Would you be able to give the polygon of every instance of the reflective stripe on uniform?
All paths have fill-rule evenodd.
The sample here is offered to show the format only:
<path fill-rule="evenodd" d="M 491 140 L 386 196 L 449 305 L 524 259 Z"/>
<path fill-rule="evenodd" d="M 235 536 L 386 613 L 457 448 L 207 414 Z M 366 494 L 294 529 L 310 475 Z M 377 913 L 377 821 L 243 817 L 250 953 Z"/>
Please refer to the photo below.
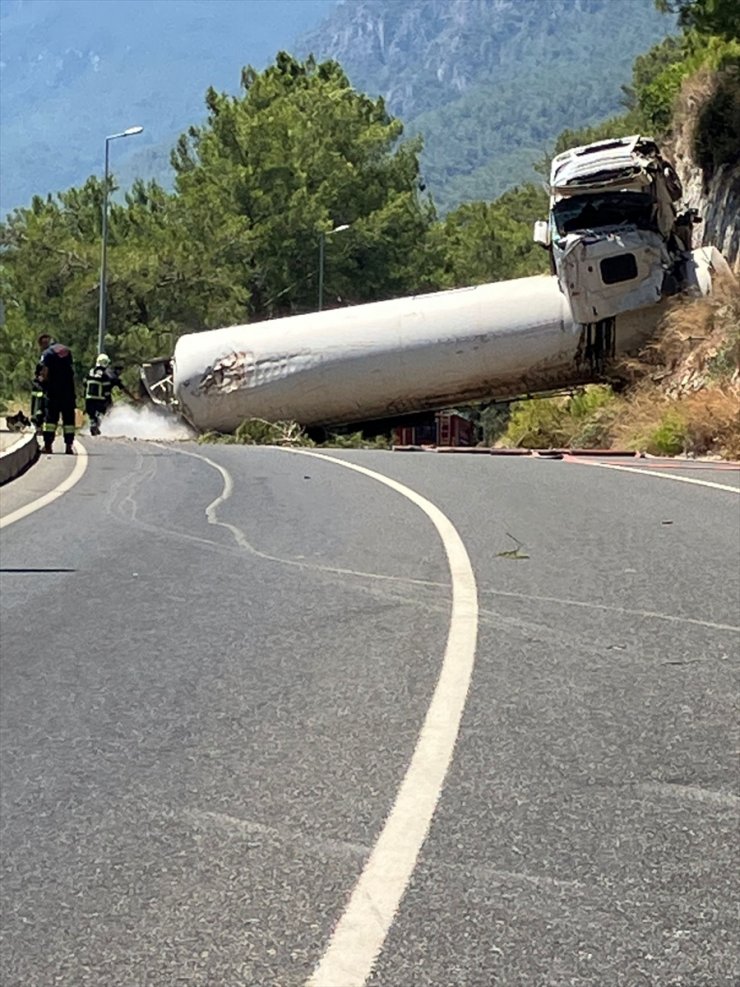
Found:
<path fill-rule="evenodd" d="M 70 435 L 74 435 L 76 431 L 75 425 L 63 425 L 63 434 L 66 436 Z"/>
<path fill-rule="evenodd" d="M 100 380 L 88 379 L 86 383 L 86 391 L 85 396 L 86 400 L 96 400 L 101 401 L 105 399 L 105 395 L 103 383 Z"/>

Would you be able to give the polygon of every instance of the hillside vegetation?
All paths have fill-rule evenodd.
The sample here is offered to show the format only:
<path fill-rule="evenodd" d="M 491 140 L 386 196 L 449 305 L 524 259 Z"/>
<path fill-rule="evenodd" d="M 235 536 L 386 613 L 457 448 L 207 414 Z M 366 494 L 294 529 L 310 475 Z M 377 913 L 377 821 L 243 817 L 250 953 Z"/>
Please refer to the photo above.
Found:
<path fill-rule="evenodd" d="M 628 387 L 617 392 L 609 385 L 592 386 L 569 398 L 551 398 L 513 404 L 507 424 L 497 443 L 504 446 L 545 447 L 625 448 L 659 455 L 712 455 L 740 459 L 740 285 L 733 279 L 716 280 L 713 297 L 699 300 L 677 299 L 659 326 L 655 339 L 638 357 L 614 369 Z M 555 151 L 611 135 L 650 130 L 673 149 L 679 134 L 686 145 L 683 171 L 694 170 L 704 190 L 721 169 L 729 169 L 726 185 L 733 190 L 740 186 L 740 7 L 727 0 L 680 0 L 675 4 L 685 28 L 681 36 L 670 38 L 636 60 L 633 72 L 634 87 L 628 90 L 628 112 L 582 131 L 567 131 L 557 139 Z M 739 267 L 740 215 L 715 217 L 715 225 L 730 246 L 729 261 Z"/>
<path fill-rule="evenodd" d="M 494 201 L 467 202 L 441 217 L 423 181 L 420 139 L 405 137 L 402 121 L 389 112 L 384 100 L 357 92 L 340 63 L 280 54 L 263 73 L 246 67 L 238 96 L 207 91 L 207 119 L 181 136 L 172 155 L 176 186 L 171 192 L 155 182 L 137 182 L 123 200 L 110 208 L 107 293 L 108 329 L 104 346 L 113 360 L 129 365 L 172 352 L 179 334 L 314 310 L 317 305 L 319 243 L 325 236 L 324 305 L 330 307 L 518 277 L 547 270 L 547 255 L 531 241 L 532 222 L 546 214 L 548 200 L 541 184 L 517 186 Z M 80 376 L 91 366 L 96 350 L 103 185 L 93 178 L 54 197 L 36 196 L 29 208 L 15 210 L 0 227 L 0 291 L 6 318 L 0 329 L 0 400 L 27 394 L 36 355 L 35 336 L 44 329 L 72 347 Z M 679 37 L 666 40 L 635 60 L 625 113 L 580 130 L 570 129 L 555 142 L 554 150 L 614 133 L 644 132 L 669 141 L 677 98 L 696 73 L 714 73 L 721 83 L 704 89 L 710 97 L 696 112 L 692 152 L 705 170 L 726 166 L 739 146 L 738 73 L 740 50 L 731 19 L 728 30 L 684 18 L 706 8 L 739 16 L 733 0 L 677 0 L 686 26 Z M 513 410 L 511 424 L 540 412 L 554 421 L 550 440 L 562 445 L 568 417 L 579 419 L 571 438 L 584 445 L 627 440 L 624 409 L 661 403 L 645 376 L 627 400 L 604 389 L 591 390 L 567 403 L 533 403 Z M 730 288 L 724 310 L 713 301 L 695 311 L 712 313 L 711 337 L 718 340 L 714 370 L 733 358 L 733 337 L 721 342 L 723 311 L 737 314 Z M 676 447 L 733 449 L 718 424 L 712 442 L 697 439 L 687 416 L 683 433 L 665 405 Z M 516 444 L 544 444 L 545 426 L 532 420 L 531 426 L 507 435 Z M 732 374 L 715 380 L 733 408 L 735 382 Z"/>

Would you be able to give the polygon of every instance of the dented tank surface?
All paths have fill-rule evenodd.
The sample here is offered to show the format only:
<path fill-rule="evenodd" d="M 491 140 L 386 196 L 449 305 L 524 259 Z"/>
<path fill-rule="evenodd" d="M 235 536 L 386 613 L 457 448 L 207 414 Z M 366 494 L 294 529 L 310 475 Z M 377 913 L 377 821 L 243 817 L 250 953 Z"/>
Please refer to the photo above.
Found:
<path fill-rule="evenodd" d="M 432 406 L 438 398 L 487 389 L 489 378 L 525 371 L 539 361 L 556 362 L 574 351 L 577 339 L 563 299 L 550 278 L 541 277 L 349 307 L 180 337 L 174 353 L 174 386 L 181 413 L 198 428 L 231 431 L 245 418 L 258 417 L 270 420 L 295 420 L 304 425 L 336 424 L 391 415 Z M 549 338 L 544 349 L 539 340 L 543 334 Z"/>
<path fill-rule="evenodd" d="M 464 401 L 513 397 L 585 383 L 598 378 L 612 356 L 636 350 L 654 329 L 662 305 L 620 314 L 596 326 L 585 326 L 573 318 L 555 277 L 534 277 L 301 315 L 182 336 L 174 352 L 174 393 L 183 416 L 199 430 L 233 431 L 244 419 L 293 420 L 305 425 L 337 425 L 445 407 Z M 711 251 L 698 251 L 694 281 L 704 294 L 708 290 Z"/>

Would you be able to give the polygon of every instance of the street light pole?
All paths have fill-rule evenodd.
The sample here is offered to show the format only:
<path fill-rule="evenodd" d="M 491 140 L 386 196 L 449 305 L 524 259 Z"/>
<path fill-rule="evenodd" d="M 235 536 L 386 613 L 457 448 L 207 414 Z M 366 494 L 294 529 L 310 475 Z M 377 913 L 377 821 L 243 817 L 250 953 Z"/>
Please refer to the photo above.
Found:
<path fill-rule="evenodd" d="M 349 229 L 349 224 L 343 224 L 327 232 L 321 231 L 319 235 L 319 259 L 318 282 L 318 311 L 322 312 L 323 302 L 324 264 L 325 246 L 325 242 L 326 236 L 330 236 Z"/>
<path fill-rule="evenodd" d="M 143 127 L 139 126 L 128 128 L 123 132 L 107 136 L 105 142 L 104 191 L 102 211 L 102 231 L 101 264 L 99 292 L 98 333 L 97 353 L 103 352 L 104 341 L 106 326 L 106 293 L 108 212 L 109 168 L 109 145 L 112 140 L 136 135 L 143 132 Z"/>
<path fill-rule="evenodd" d="M 324 253 L 325 251 L 325 234 L 322 230 L 319 235 L 319 261 L 318 284 L 318 311 L 322 312 L 323 292 Z"/>

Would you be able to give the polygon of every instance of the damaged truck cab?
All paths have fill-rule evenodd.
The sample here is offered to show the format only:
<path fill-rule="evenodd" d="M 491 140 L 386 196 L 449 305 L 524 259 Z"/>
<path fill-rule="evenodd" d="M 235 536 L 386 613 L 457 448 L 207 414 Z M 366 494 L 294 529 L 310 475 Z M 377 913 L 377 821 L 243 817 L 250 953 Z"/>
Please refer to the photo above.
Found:
<path fill-rule="evenodd" d="M 602 324 L 622 313 L 652 306 L 691 283 L 691 229 L 696 217 L 691 211 L 680 214 L 677 206 L 684 192 L 672 165 L 664 159 L 652 138 L 637 136 L 611 139 L 567 150 L 551 160 L 549 221 L 535 224 L 534 240 L 550 250 L 553 271 L 577 323 L 589 326 Z"/>

